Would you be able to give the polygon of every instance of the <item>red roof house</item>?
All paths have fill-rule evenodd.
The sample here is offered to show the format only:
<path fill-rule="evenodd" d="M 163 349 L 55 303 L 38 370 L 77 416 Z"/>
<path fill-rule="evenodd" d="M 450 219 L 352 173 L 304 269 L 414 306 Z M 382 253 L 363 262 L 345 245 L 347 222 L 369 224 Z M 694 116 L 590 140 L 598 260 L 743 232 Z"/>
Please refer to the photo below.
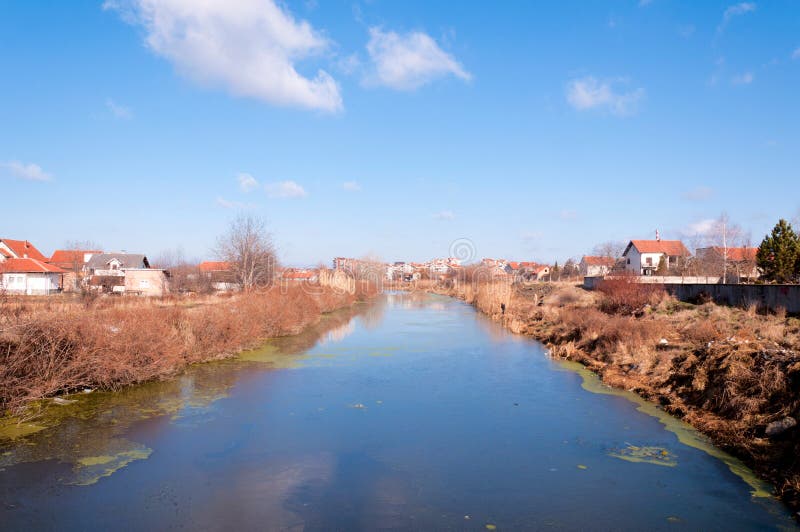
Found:
<path fill-rule="evenodd" d="M 7 258 L 32 259 L 47 262 L 48 259 L 34 246 L 29 241 L 24 240 L 0 239 L 0 250 L 4 251 L 3 256 Z M 6 257 L 9 253 L 12 257 Z"/>

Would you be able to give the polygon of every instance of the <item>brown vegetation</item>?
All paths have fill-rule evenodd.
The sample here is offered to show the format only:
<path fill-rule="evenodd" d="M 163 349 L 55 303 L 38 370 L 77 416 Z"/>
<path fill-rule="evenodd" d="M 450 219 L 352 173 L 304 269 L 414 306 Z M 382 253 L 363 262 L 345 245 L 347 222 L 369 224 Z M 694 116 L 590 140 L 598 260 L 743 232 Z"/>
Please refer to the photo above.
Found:
<path fill-rule="evenodd" d="M 354 294 L 316 285 L 277 286 L 245 294 L 152 300 L 106 297 L 84 301 L 76 297 L 29 298 L 4 296 L 0 301 L 0 405 L 0 411 L 18 411 L 30 400 L 85 388 L 116 389 L 130 384 L 173 376 L 192 363 L 230 356 L 267 338 L 295 334 L 319 320 L 320 314 L 351 305 L 354 301 L 374 295 L 375 287 L 361 283 Z"/>

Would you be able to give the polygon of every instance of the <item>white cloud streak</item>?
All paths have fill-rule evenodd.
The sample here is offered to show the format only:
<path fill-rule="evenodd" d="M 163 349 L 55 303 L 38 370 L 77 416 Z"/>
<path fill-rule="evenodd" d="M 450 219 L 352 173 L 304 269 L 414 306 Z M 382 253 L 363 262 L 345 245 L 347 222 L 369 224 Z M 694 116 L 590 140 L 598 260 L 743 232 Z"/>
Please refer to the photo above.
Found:
<path fill-rule="evenodd" d="M 216 200 L 217 205 L 223 208 L 230 209 L 249 209 L 253 207 L 252 204 L 240 202 L 236 201 L 228 200 L 222 197 L 217 197 Z"/>
<path fill-rule="evenodd" d="M 367 45 L 367 51 L 372 63 L 373 71 L 363 80 L 366 86 L 377 85 L 403 91 L 412 91 L 435 80 L 452 75 L 464 81 L 472 80 L 472 76 L 453 56 L 441 49 L 434 39 L 422 32 L 411 32 L 403 35 L 390 31 L 384 31 L 377 26 L 369 29 L 370 39 Z"/>
<path fill-rule="evenodd" d="M 455 215 L 452 211 L 448 210 L 443 210 L 433 215 L 434 219 L 442 221 L 451 221 L 455 219 Z"/>
<path fill-rule="evenodd" d="M 798 47 L 792 52 L 791 57 L 791 58 L 795 60 L 800 59 L 800 47 Z"/>
<path fill-rule="evenodd" d="M 342 184 L 342 188 L 347 191 L 355 192 L 361 190 L 361 188 L 360 184 L 355 181 L 347 181 Z"/>
<path fill-rule="evenodd" d="M 295 68 L 295 62 L 326 52 L 330 47 L 330 42 L 306 21 L 296 20 L 284 5 L 273 0 L 226 0 L 222 2 L 203 0 L 107 0 L 102 8 L 119 12 L 123 19 L 144 27 L 146 45 L 155 53 L 169 60 L 182 75 L 199 83 L 223 87 L 234 95 L 254 98 L 274 105 L 298 107 L 333 112 L 343 108 L 339 85 L 328 73 L 320 69 L 313 78 L 303 76 Z"/>
<path fill-rule="evenodd" d="M 754 80 L 754 75 L 750 72 L 746 72 L 735 76 L 731 78 L 731 83 L 734 85 L 746 85 L 751 84 Z"/>
<path fill-rule="evenodd" d="M 698 186 L 682 194 L 683 199 L 690 201 L 705 201 L 712 198 L 714 194 L 714 190 L 712 188 L 705 186 Z"/>
<path fill-rule="evenodd" d="M 36 181 L 43 182 L 50 181 L 54 178 L 52 175 L 44 171 L 39 165 L 32 163 L 23 163 L 19 161 L 9 161 L 7 162 L 0 163 L 0 170 L 4 169 L 7 173 L 16 178 L 28 181 Z"/>
<path fill-rule="evenodd" d="M 725 9 L 722 20 L 716 31 L 720 33 L 725 30 L 725 29 L 729 23 L 734 17 L 743 15 L 752 12 L 756 11 L 756 4 L 752 2 L 740 2 L 740 3 L 732 5 Z"/>
<path fill-rule="evenodd" d="M 642 87 L 626 91 L 614 86 L 619 85 L 621 80 L 599 80 L 592 76 L 588 76 L 583 78 L 571 80 L 567 85 L 566 92 L 566 99 L 571 106 L 580 111 L 595 109 L 602 109 L 620 116 L 634 114 L 638 108 L 639 103 L 645 96 L 645 91 Z"/>
<path fill-rule="evenodd" d="M 258 182 L 251 174 L 247 173 L 239 173 L 237 176 L 237 180 L 241 191 L 246 193 L 256 189 L 260 186 Z"/>
<path fill-rule="evenodd" d="M 294 181 L 288 180 L 279 182 L 266 184 L 265 187 L 268 197 L 276 199 L 286 199 L 301 198 L 307 196 L 307 193 L 303 187 Z"/>
<path fill-rule="evenodd" d="M 133 118 L 133 114 L 132 110 L 128 107 L 121 105 L 117 104 L 114 100 L 110 98 L 106 98 L 105 104 L 108 109 L 112 114 L 115 117 L 119 119 L 126 120 Z"/>

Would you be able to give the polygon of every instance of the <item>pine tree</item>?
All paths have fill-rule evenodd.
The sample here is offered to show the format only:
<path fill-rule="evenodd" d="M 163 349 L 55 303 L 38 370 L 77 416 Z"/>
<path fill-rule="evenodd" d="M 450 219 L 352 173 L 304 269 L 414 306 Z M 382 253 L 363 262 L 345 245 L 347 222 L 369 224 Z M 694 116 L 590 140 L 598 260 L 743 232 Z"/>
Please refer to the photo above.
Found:
<path fill-rule="evenodd" d="M 757 251 L 757 265 L 761 270 L 763 279 L 780 283 L 790 282 L 798 275 L 800 268 L 800 239 L 791 226 L 786 220 L 781 219 L 769 235 L 765 236 Z"/>
<path fill-rule="evenodd" d="M 665 276 L 669 274 L 668 270 L 666 257 L 663 254 L 660 258 L 658 266 L 656 272 L 656 274 L 660 276 Z"/>

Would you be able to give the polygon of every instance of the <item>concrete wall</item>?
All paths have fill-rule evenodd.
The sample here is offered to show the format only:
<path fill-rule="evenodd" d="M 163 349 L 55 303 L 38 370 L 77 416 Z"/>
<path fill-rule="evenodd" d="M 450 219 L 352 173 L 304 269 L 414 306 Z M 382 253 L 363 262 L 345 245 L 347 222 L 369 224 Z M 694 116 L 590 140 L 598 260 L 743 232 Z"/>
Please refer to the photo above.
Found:
<path fill-rule="evenodd" d="M 664 287 L 680 301 L 689 301 L 695 299 L 702 294 L 707 294 L 718 304 L 746 307 L 751 304 L 755 304 L 762 308 L 773 310 L 781 308 L 792 314 L 800 314 L 800 285 L 778 285 L 686 284 L 668 284 Z"/>
<path fill-rule="evenodd" d="M 718 279 L 714 282 L 715 278 L 667 277 L 638 277 L 638 281 L 648 283 L 661 283 L 667 291 L 681 301 L 693 301 L 703 294 L 710 296 L 712 300 L 718 304 L 744 307 L 755 304 L 762 308 L 773 310 L 781 308 L 792 314 L 800 314 L 800 285 L 759 285 L 737 284 L 719 284 Z M 585 277 L 583 287 L 589 290 L 595 290 L 604 278 L 600 277 Z M 703 282 L 708 278 L 713 282 Z"/>

